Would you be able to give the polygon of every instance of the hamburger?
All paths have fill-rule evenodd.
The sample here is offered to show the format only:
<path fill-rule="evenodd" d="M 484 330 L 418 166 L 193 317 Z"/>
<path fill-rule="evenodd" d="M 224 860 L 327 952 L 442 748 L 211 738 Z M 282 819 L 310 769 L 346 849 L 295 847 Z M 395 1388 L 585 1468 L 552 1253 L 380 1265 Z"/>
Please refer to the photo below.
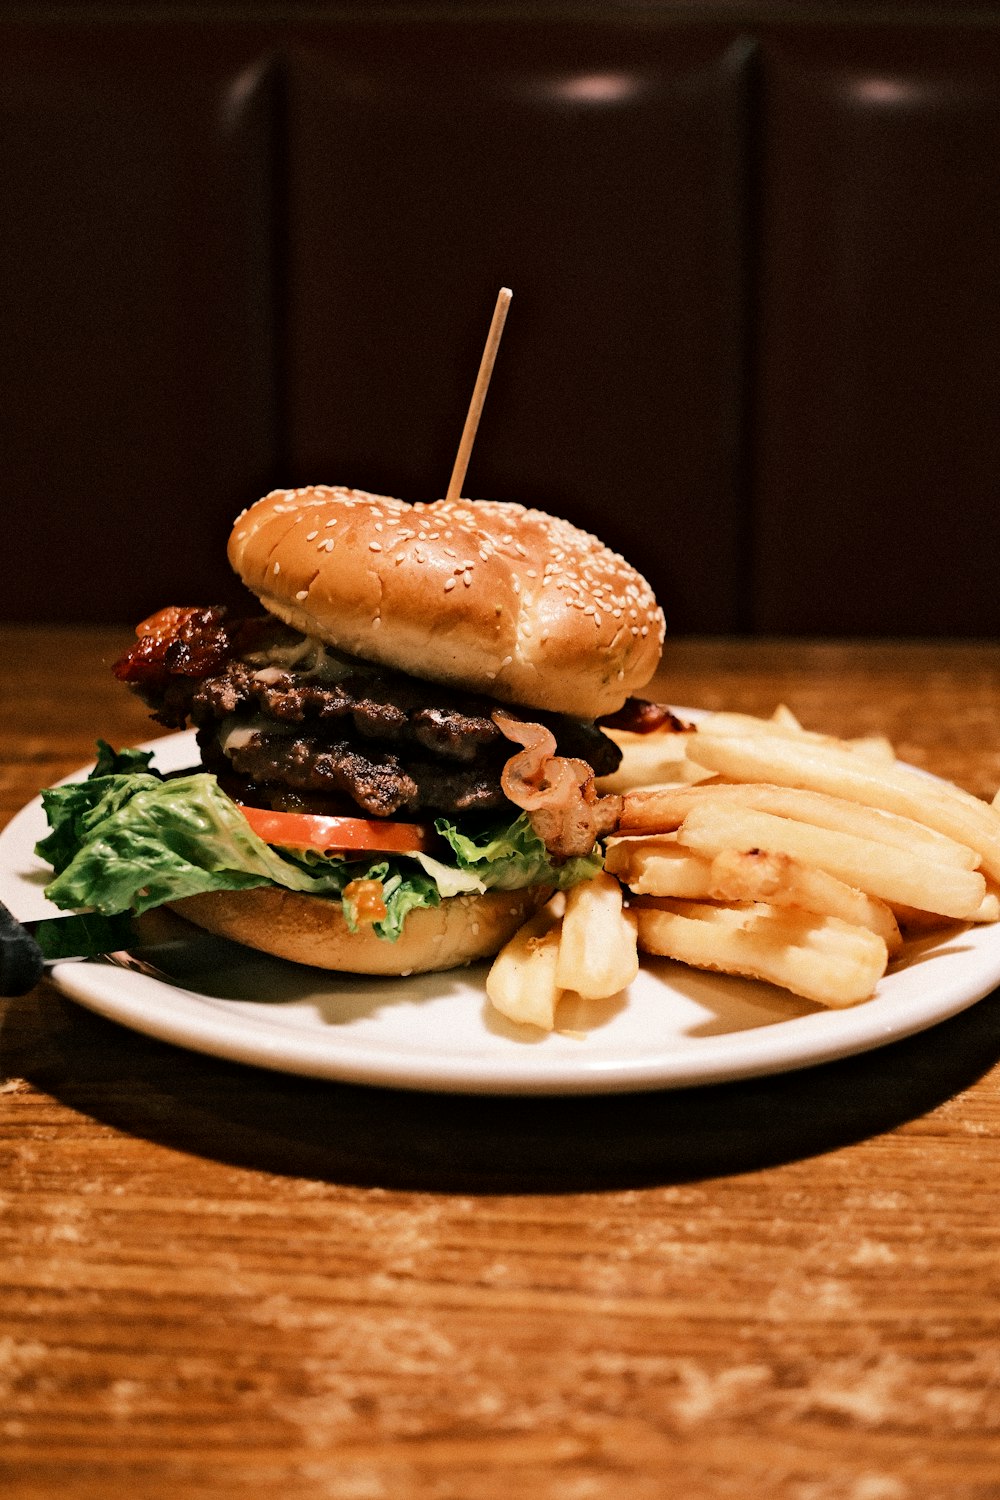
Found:
<path fill-rule="evenodd" d="M 91 780 L 44 794 L 52 832 L 38 850 L 57 870 L 47 894 L 59 905 L 111 914 L 167 904 L 203 928 L 273 954 L 330 969 L 387 974 L 446 968 L 492 955 L 552 892 L 589 878 L 602 866 L 601 839 L 615 826 L 621 801 L 598 793 L 594 781 L 615 771 L 621 752 L 599 723 L 621 712 L 657 668 L 664 622 L 647 581 L 599 540 L 561 519 L 512 503 L 460 500 L 411 504 L 357 490 L 322 485 L 273 491 L 237 518 L 227 549 L 231 565 L 256 602 L 245 615 L 222 606 L 166 608 L 142 623 L 114 674 L 143 697 L 158 722 L 175 730 L 194 725 L 202 765 L 180 776 L 159 777 L 145 752 L 102 750 Z"/>

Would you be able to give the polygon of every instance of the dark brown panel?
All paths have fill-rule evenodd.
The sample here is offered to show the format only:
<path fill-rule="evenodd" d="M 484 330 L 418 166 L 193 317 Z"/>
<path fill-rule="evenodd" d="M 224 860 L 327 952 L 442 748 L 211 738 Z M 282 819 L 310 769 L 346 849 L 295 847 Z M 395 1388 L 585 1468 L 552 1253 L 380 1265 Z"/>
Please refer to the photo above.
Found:
<path fill-rule="evenodd" d="M 345 482 L 420 500 L 444 493 L 498 287 L 510 284 L 514 300 L 465 492 L 542 505 L 598 532 L 650 573 L 676 629 L 727 629 L 739 624 L 744 580 L 738 481 L 742 362 L 742 229 L 746 48 L 719 32 L 517 22 L 486 24 L 315 27 L 293 57 L 289 113 L 288 260 L 290 303 L 287 354 L 292 480 Z"/>
<path fill-rule="evenodd" d="M 270 246 L 270 90 L 266 57 L 246 40 L 221 45 L 210 29 L 98 28 L 9 28 L 0 35 L 0 191 L 4 274 L 0 297 L 6 363 L 0 437 L 7 490 L 4 608 L 10 618 L 133 618 L 164 602 L 213 597 L 229 580 L 223 549 L 231 518 L 269 476 L 274 461 Z"/>
<path fill-rule="evenodd" d="M 994 634 L 1000 627 L 996 559 L 1000 551 L 998 372 L 1000 338 L 1000 39 L 994 31 L 923 28 L 884 32 L 786 34 L 764 47 L 764 140 L 756 506 L 756 627 L 762 630 L 827 633 Z"/>

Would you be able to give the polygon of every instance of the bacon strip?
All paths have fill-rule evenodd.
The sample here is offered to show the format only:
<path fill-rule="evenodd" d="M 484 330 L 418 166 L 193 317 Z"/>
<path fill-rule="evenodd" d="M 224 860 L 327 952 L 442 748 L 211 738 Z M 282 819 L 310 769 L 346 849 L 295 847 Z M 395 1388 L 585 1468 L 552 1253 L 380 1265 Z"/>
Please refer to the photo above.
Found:
<path fill-rule="evenodd" d="M 236 647 L 226 609 L 222 606 L 202 607 L 168 607 L 147 618 L 136 627 L 137 642 L 113 666 L 114 675 L 120 680 L 137 686 L 163 689 L 172 676 L 201 680 L 220 670 L 235 652 Z"/>
<path fill-rule="evenodd" d="M 603 716 L 596 722 L 602 729 L 616 729 L 641 734 L 649 734 L 666 727 L 673 732 L 681 732 L 690 727 L 677 717 L 666 705 L 629 696 L 621 709 L 614 713 Z"/>
<path fill-rule="evenodd" d="M 589 855 L 597 838 L 615 828 L 622 809 L 622 797 L 597 795 L 593 771 L 585 761 L 556 755 L 556 742 L 551 732 L 540 724 L 518 720 L 502 710 L 495 710 L 491 717 L 504 736 L 524 748 L 508 760 L 500 777 L 503 794 L 515 805 L 528 812 L 533 829 L 551 854 L 558 858 Z"/>
<path fill-rule="evenodd" d="M 187 607 L 171 606 L 157 612 L 136 626 L 137 642 L 111 667 L 116 678 L 134 689 L 153 711 L 153 718 L 170 728 L 184 728 L 189 714 L 191 694 L 198 683 L 222 673 L 229 662 L 248 649 L 275 625 L 272 617 L 264 615 L 232 619 L 225 606 Z"/>

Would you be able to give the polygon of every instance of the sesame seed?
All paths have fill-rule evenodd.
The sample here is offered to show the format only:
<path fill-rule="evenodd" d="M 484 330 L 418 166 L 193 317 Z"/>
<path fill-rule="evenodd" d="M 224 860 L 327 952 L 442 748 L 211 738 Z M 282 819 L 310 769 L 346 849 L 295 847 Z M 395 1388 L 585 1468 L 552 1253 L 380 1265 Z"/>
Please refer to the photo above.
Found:
<path fill-rule="evenodd" d="M 382 551 L 382 547 L 380 543 L 373 541 L 369 543 L 369 550 L 377 553 Z"/>
<path fill-rule="evenodd" d="M 471 571 L 467 570 L 462 574 L 463 583 L 466 587 L 470 587 L 472 583 L 473 579 Z"/>
<path fill-rule="evenodd" d="M 454 577 L 447 579 L 444 585 L 444 590 L 447 592 L 453 589 L 456 585 L 456 581 Z"/>
<path fill-rule="evenodd" d="M 308 591 L 303 589 L 297 592 L 295 596 L 296 600 L 300 602 L 305 600 L 308 596 Z"/>
<path fill-rule="evenodd" d="M 276 561 L 274 565 L 273 572 L 276 577 L 280 572 L 280 562 Z"/>
<path fill-rule="evenodd" d="M 306 534 L 306 540 L 311 541 L 315 539 L 318 534 L 318 530 L 314 530 Z"/>

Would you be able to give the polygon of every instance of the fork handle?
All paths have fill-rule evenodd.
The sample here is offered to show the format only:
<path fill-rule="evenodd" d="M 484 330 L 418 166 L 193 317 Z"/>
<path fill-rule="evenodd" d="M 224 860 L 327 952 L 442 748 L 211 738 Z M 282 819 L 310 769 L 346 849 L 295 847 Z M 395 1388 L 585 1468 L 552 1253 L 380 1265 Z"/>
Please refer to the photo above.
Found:
<path fill-rule="evenodd" d="M 0 902 L 0 996 L 18 996 L 26 993 L 38 983 L 44 970 L 44 957 L 38 943 L 4 905 Z"/>

